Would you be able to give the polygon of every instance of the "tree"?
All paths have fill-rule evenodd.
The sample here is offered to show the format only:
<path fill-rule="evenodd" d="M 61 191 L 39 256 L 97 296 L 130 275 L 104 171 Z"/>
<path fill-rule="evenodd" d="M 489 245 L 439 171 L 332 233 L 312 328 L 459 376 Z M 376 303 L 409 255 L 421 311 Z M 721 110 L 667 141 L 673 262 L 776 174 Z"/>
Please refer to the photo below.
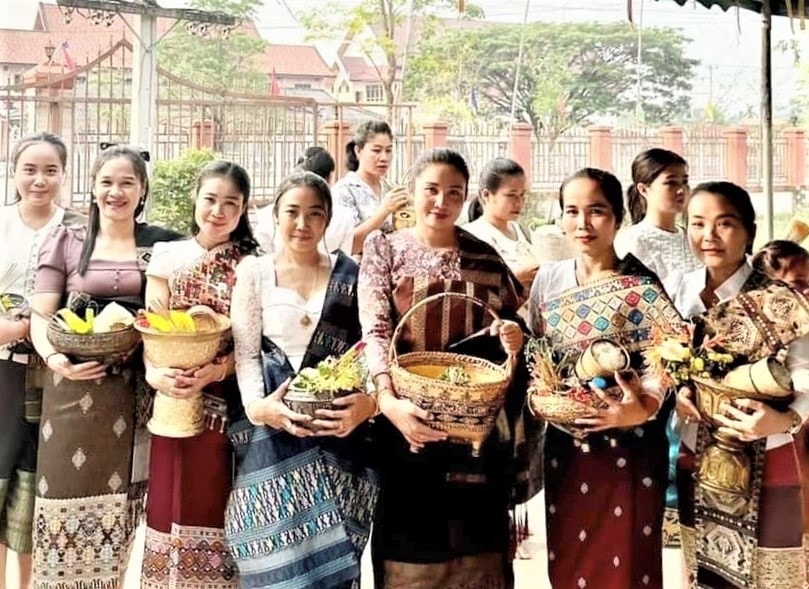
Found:
<path fill-rule="evenodd" d="M 237 18 L 237 28 L 223 35 L 214 29 L 210 34 L 194 34 L 182 23 L 173 30 L 159 46 L 160 65 L 172 73 L 186 80 L 191 80 L 220 94 L 230 90 L 236 90 L 266 93 L 268 84 L 266 72 L 262 72 L 256 59 L 264 50 L 266 42 L 259 37 L 253 36 L 238 28 L 238 24 L 252 19 L 264 0 L 191 0 L 190 7 L 195 9 L 229 14 Z"/>
<path fill-rule="evenodd" d="M 479 7 L 454 0 L 362 0 L 356 5 L 338 0 L 331 0 L 310 13 L 301 14 L 300 19 L 314 38 L 341 38 L 352 41 L 373 65 L 384 92 L 385 102 L 390 113 L 397 100 L 395 85 L 397 74 L 406 60 L 405 47 L 396 45 L 397 32 L 408 31 L 408 18 L 431 20 L 443 9 L 449 10 L 463 8 L 463 18 L 480 18 L 484 15 Z M 401 45 L 409 45 L 408 40 Z M 412 8 L 412 13 L 407 9 Z"/>
<path fill-rule="evenodd" d="M 637 32 L 622 24 L 585 24 L 535 23 L 527 26 L 515 25 L 482 26 L 476 29 L 446 32 L 423 39 L 411 61 L 405 84 L 406 96 L 413 101 L 448 96 L 465 103 L 474 89 L 482 110 L 491 114 L 510 114 L 521 38 L 524 35 L 524 49 L 516 93 L 515 116 L 533 125 L 537 138 L 544 136 L 553 140 L 567 129 L 582 124 L 595 115 L 618 115 L 635 112 L 637 103 Z M 683 55 L 684 38 L 677 31 L 665 29 L 645 29 L 642 35 L 641 102 L 646 120 L 655 123 L 671 122 L 689 113 L 692 72 L 697 63 Z"/>

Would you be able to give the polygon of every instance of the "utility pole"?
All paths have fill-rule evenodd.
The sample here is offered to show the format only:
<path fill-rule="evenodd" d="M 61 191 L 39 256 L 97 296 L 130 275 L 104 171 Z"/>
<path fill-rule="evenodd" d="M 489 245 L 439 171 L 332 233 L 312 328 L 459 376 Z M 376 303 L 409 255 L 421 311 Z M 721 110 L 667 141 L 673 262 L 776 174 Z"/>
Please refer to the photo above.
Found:
<path fill-rule="evenodd" d="M 636 87 L 636 117 L 640 123 L 645 122 L 645 118 L 642 95 L 642 69 L 643 65 L 642 56 L 643 11 L 644 5 L 644 0 L 640 0 L 638 25 L 637 32 L 637 51 L 636 64 L 637 68 Z"/>

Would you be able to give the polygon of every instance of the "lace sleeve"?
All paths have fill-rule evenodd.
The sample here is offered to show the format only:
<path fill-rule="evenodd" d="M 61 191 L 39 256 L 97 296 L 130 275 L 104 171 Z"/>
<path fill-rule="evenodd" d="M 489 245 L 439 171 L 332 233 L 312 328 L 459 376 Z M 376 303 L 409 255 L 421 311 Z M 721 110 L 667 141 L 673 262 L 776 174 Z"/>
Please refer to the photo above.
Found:
<path fill-rule="evenodd" d="M 265 396 L 261 357 L 262 317 L 261 298 L 260 259 L 249 255 L 236 268 L 236 282 L 233 288 L 231 309 L 232 331 L 235 349 L 236 372 L 243 405 L 246 409 L 250 403 Z"/>
<path fill-rule="evenodd" d="M 392 250 L 386 237 L 379 231 L 370 233 L 364 244 L 358 284 L 358 297 L 360 321 L 362 327 L 363 339 L 366 343 L 365 353 L 370 373 L 372 377 L 388 371 L 388 351 L 393 331 L 391 313 L 392 280 L 391 276 Z"/>

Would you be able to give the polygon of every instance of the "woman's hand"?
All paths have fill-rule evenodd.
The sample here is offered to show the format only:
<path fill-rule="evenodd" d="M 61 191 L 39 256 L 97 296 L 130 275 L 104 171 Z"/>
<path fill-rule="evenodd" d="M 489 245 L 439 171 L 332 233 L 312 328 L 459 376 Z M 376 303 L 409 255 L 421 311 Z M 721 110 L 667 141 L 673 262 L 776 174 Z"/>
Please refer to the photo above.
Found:
<path fill-rule="evenodd" d="M 406 186 L 397 186 L 385 194 L 383 199 L 381 205 L 388 214 L 392 214 L 404 207 L 408 204 L 409 198 L 409 192 Z"/>
<path fill-rule="evenodd" d="M 762 402 L 750 399 L 738 399 L 730 403 L 723 403 L 719 409 L 719 413 L 713 415 L 713 420 L 720 425 L 718 431 L 731 435 L 743 441 L 754 441 L 772 435 L 786 432 L 792 426 L 792 420 L 789 413 L 779 411 Z"/>
<path fill-rule="evenodd" d="M 368 394 L 362 393 L 355 393 L 346 396 L 335 398 L 331 405 L 344 408 L 335 410 L 321 409 L 315 412 L 324 419 L 315 419 L 312 424 L 324 428 L 316 432 L 316 436 L 329 436 L 346 437 L 358 426 L 375 415 L 377 404 L 376 400 Z"/>
<path fill-rule="evenodd" d="M 524 335 L 518 324 L 514 321 L 502 320 L 497 319 L 491 324 L 490 331 L 491 335 L 495 336 L 499 336 L 501 345 L 506 353 L 510 356 L 515 356 L 521 351 L 524 341 Z"/>
<path fill-rule="evenodd" d="M 60 353 L 48 355 L 46 363 L 49 369 L 67 379 L 75 381 L 86 380 L 98 380 L 104 378 L 106 375 L 107 366 L 97 362 L 86 362 L 77 364 L 73 364 L 68 357 Z"/>
<path fill-rule="evenodd" d="M 415 453 L 422 449 L 426 443 L 443 441 L 447 439 L 447 433 L 429 427 L 423 422 L 430 421 L 431 415 L 425 410 L 418 407 L 409 400 L 396 398 L 391 391 L 380 391 L 379 396 L 380 410 L 402 434 L 410 445 L 411 451 Z"/>
<path fill-rule="evenodd" d="M 297 437 L 308 437 L 314 434 L 306 426 L 313 420 L 310 416 L 294 412 L 282 402 L 292 378 L 289 378 L 276 389 L 273 393 L 268 396 L 250 403 L 246 409 L 250 421 L 263 424 L 274 429 L 283 430 Z"/>
<path fill-rule="evenodd" d="M 607 405 L 606 409 L 594 409 L 589 417 L 577 418 L 575 424 L 585 426 L 592 432 L 615 428 L 630 428 L 644 423 L 651 417 L 652 413 L 642 399 L 644 395 L 642 391 L 639 377 L 634 370 L 615 373 L 615 378 L 623 393 L 622 399 L 618 401 L 606 395 L 603 390 L 591 385 L 592 390 Z"/>
<path fill-rule="evenodd" d="M 200 367 L 195 367 L 181 372 L 176 377 L 177 386 L 185 392 L 184 396 L 188 397 L 200 394 L 206 387 L 212 383 L 223 379 L 226 369 L 222 364 L 212 362 Z"/>
<path fill-rule="evenodd" d="M 10 319 L 4 318 L 0 318 L 0 344 L 11 343 L 28 337 L 30 324 L 28 319 L 24 318 Z"/>
<path fill-rule="evenodd" d="M 694 404 L 693 399 L 694 392 L 688 387 L 681 387 L 676 396 L 676 402 L 675 409 L 679 418 L 685 423 L 687 424 L 693 421 L 697 422 L 701 420 L 701 416 L 697 408 Z"/>

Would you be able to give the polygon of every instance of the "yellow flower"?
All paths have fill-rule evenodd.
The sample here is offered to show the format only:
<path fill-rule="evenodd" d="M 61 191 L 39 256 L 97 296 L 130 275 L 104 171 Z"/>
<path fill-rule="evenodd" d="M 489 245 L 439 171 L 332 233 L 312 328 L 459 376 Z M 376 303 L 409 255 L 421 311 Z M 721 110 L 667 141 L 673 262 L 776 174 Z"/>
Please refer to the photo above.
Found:
<path fill-rule="evenodd" d="M 660 344 L 659 349 L 661 358 L 666 361 L 679 363 L 684 362 L 691 357 L 691 350 L 678 341 L 669 339 Z"/>
<path fill-rule="evenodd" d="M 691 359 L 691 370 L 698 372 L 702 372 L 704 369 L 704 359 L 697 357 Z"/>

